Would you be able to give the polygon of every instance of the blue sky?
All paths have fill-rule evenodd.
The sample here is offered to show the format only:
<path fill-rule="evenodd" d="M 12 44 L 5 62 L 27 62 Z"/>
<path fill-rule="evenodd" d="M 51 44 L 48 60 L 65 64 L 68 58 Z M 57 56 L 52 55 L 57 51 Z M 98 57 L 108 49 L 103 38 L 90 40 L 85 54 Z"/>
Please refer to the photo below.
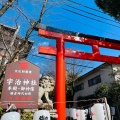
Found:
<path fill-rule="evenodd" d="M 47 8 L 48 9 L 45 13 L 43 17 L 42 23 L 53 27 L 68 30 L 90 35 L 98 36 L 115 39 L 119 40 L 120 38 L 120 23 L 116 23 L 117 21 L 116 22 L 110 21 L 108 20 L 113 20 L 116 21 L 114 19 L 106 14 L 101 13 L 87 8 L 82 6 L 83 5 L 87 6 L 94 9 L 98 10 L 102 12 L 96 5 L 95 6 L 94 0 L 87 1 L 89 0 L 70 0 L 77 3 L 82 4 L 81 6 L 77 4 L 75 4 L 66 0 L 63 3 L 62 0 L 58 0 L 58 2 L 52 2 L 55 0 L 51 0 L 48 5 Z M 47 65 L 48 59 L 55 59 L 54 57 L 48 56 L 38 55 L 37 50 L 38 46 L 43 45 L 47 46 L 51 45 L 55 46 L 55 40 L 51 40 L 43 38 L 37 35 L 39 34 L 35 31 L 33 35 L 30 39 L 34 41 L 34 45 L 27 59 L 40 66 L 41 68 L 46 66 Z M 26 31 L 29 26 L 28 22 L 20 13 L 20 17 L 19 15 L 16 11 L 15 7 L 10 9 L 9 9 L 5 15 L 0 19 L 0 22 L 11 26 L 15 26 L 14 18 L 15 19 L 16 19 L 18 23 L 21 27 L 19 33 L 20 35 L 24 37 Z M 39 16 L 39 12 L 43 3 L 36 0 L 36 2 L 32 2 L 24 0 L 19 2 L 19 7 L 29 19 L 37 20 Z M 91 47 L 85 45 L 81 45 L 70 43 L 66 43 L 66 48 L 71 48 L 74 50 L 78 50 L 88 52 L 92 52 Z M 101 54 L 113 55 L 116 56 L 120 55 L 120 51 L 101 49 Z M 102 19 L 83 12 L 79 11 L 82 10 L 109 19 L 107 20 Z M 103 23 L 84 17 L 80 15 L 80 14 L 84 15 L 88 17 L 92 17 L 94 19 L 100 20 L 106 23 Z M 95 67 L 101 64 L 101 62 L 92 62 L 91 66 Z M 63 9 L 67 9 L 73 12 L 69 12 Z M 66 5 L 68 5 L 75 7 L 73 8 Z M 40 57 L 32 56 L 36 55 Z M 108 25 L 108 24 L 112 24 L 113 25 Z M 44 59 L 45 56 L 47 59 Z M 78 14 L 74 13 L 79 13 L 79 16 Z M 114 25 L 116 26 L 111 26 Z"/>

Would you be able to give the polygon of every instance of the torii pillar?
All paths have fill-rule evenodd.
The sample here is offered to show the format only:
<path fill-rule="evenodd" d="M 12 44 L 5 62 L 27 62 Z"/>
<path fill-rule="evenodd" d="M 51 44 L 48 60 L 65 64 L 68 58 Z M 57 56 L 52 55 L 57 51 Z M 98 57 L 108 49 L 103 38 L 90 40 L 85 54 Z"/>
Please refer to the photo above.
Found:
<path fill-rule="evenodd" d="M 56 41 L 57 54 L 56 55 L 56 76 L 55 91 L 55 98 L 56 104 L 55 104 L 57 111 L 58 116 L 58 120 L 65 120 L 66 116 L 66 84 L 65 75 L 66 77 L 65 70 L 66 72 L 65 67 L 65 54 L 64 43 L 64 39 L 62 38 L 58 39 Z"/>
<path fill-rule="evenodd" d="M 50 46 L 51 47 L 44 46 L 40 46 L 38 52 L 41 54 L 53 55 L 56 56 L 56 75 L 55 98 L 56 107 L 58 116 L 57 120 L 66 120 L 66 82 L 65 77 L 66 73 L 65 66 L 65 57 L 81 59 L 97 61 L 105 62 L 110 63 L 120 64 L 120 56 L 116 57 L 112 56 L 102 55 L 100 53 L 99 47 L 109 48 L 111 49 L 120 50 L 120 41 L 106 38 L 103 39 L 103 38 L 97 36 L 93 36 L 89 35 L 81 34 L 78 36 L 76 36 L 74 32 L 66 31 L 54 28 L 40 24 L 35 29 L 39 31 L 39 35 L 40 35 L 47 38 L 54 39 L 56 40 L 56 47 Z M 64 43 L 65 41 L 70 42 L 74 42 L 74 43 L 90 45 L 92 48 L 93 53 L 88 53 L 84 52 L 74 51 L 70 49 L 65 49 L 64 47 Z"/>

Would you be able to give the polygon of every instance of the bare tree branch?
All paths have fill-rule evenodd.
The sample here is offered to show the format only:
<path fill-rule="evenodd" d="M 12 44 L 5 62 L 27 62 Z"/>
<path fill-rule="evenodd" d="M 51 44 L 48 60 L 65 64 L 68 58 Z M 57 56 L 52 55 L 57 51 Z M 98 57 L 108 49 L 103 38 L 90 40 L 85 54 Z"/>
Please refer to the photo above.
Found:
<path fill-rule="evenodd" d="M 6 49 L 9 54 L 10 58 L 11 57 L 11 53 L 5 42 L 3 34 L 2 35 L 2 40 L 4 45 Z"/>
<path fill-rule="evenodd" d="M 34 29 L 35 26 L 39 23 L 41 23 L 43 14 L 45 10 L 48 0 L 45 0 L 45 1 L 42 7 L 40 14 L 40 16 L 37 22 L 33 22 L 29 28 L 26 33 L 25 40 L 27 44 L 27 42 L 31 34 Z"/>
<path fill-rule="evenodd" d="M 20 28 L 20 26 L 18 25 L 14 34 L 10 44 L 10 51 L 14 43 L 18 32 Z"/>
<path fill-rule="evenodd" d="M 23 50 L 24 52 L 25 47 L 28 43 L 28 40 L 30 36 L 33 31 L 35 26 L 42 21 L 42 17 L 46 7 L 48 0 L 45 0 L 45 1 L 42 7 L 39 18 L 37 22 L 32 22 L 34 23 L 30 24 L 30 26 L 27 31 L 26 33 L 25 40 L 20 46 L 18 51 L 15 52 L 12 56 L 7 63 L 8 64 L 14 61 L 17 56 L 19 56 L 19 55 Z M 7 66 L 3 67 L 1 72 L 0 73 L 0 78 L 2 78 L 4 74 L 4 72 L 6 68 L 6 67 Z M 15 1 L 16 0 L 14 0 L 14 1 Z M 1 82 L 2 82 L 2 81 L 1 80 Z"/>
<path fill-rule="evenodd" d="M 30 20 L 28 18 L 20 8 L 14 5 L 12 6 L 14 7 L 24 16 L 26 20 L 30 23 Z"/>
<path fill-rule="evenodd" d="M 37 22 L 33 22 L 29 28 L 28 29 L 26 33 L 25 40 L 21 45 L 20 48 L 21 53 L 23 49 L 24 50 L 25 47 L 28 42 L 28 40 L 31 34 L 34 29 L 35 26 L 39 23 L 41 23 L 43 14 L 45 10 L 48 0 L 45 0 L 44 5 L 43 3 L 42 9 L 40 13 L 40 16 Z"/>
<path fill-rule="evenodd" d="M 2 8 L 0 10 L 0 17 L 7 11 L 9 7 L 11 7 L 16 0 L 8 0 L 3 6 L 2 4 Z"/>

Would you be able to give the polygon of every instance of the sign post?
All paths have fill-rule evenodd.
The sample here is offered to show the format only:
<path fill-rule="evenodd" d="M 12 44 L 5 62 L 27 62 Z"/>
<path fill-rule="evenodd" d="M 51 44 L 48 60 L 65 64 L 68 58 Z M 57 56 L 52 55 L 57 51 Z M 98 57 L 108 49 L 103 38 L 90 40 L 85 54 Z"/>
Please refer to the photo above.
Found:
<path fill-rule="evenodd" d="M 1 100 L 2 104 L 1 105 L 2 108 L 7 108 L 7 105 L 10 104 L 16 104 L 14 105 L 18 108 L 37 108 L 38 106 L 38 98 L 39 80 L 39 71 L 40 73 L 39 67 L 31 63 L 26 60 L 22 60 L 8 64 L 5 73 L 5 77 L 3 85 L 2 95 Z"/>

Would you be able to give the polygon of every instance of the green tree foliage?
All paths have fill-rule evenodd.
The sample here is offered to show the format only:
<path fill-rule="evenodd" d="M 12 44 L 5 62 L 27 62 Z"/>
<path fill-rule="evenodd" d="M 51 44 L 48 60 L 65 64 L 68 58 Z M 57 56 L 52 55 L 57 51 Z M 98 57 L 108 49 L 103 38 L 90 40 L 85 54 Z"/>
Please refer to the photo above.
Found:
<path fill-rule="evenodd" d="M 31 112 L 23 112 L 23 114 L 21 116 L 21 120 L 33 120 L 33 113 Z"/>
<path fill-rule="evenodd" d="M 94 0 L 97 6 L 103 11 L 113 17 L 117 20 L 120 21 L 120 0 Z"/>
<path fill-rule="evenodd" d="M 1 117 L 3 113 L 3 110 L 0 106 L 0 117 Z"/>
<path fill-rule="evenodd" d="M 112 83 L 109 88 L 109 97 L 113 99 L 111 99 L 112 103 L 113 103 L 117 105 L 120 105 L 120 84 L 116 82 L 114 83 Z"/>
<path fill-rule="evenodd" d="M 100 97 L 98 98 L 103 97 L 107 97 L 108 95 L 109 88 L 108 84 L 104 83 L 101 83 L 97 89 L 96 89 L 95 93 L 96 97 Z"/>
<path fill-rule="evenodd" d="M 120 118 L 120 83 L 118 82 L 114 82 L 109 85 L 106 83 L 101 83 L 98 88 L 97 88 L 95 92 L 95 96 L 99 98 L 102 97 L 106 97 L 109 105 L 112 106 L 114 106 L 116 109 L 116 115 L 119 120 Z"/>

